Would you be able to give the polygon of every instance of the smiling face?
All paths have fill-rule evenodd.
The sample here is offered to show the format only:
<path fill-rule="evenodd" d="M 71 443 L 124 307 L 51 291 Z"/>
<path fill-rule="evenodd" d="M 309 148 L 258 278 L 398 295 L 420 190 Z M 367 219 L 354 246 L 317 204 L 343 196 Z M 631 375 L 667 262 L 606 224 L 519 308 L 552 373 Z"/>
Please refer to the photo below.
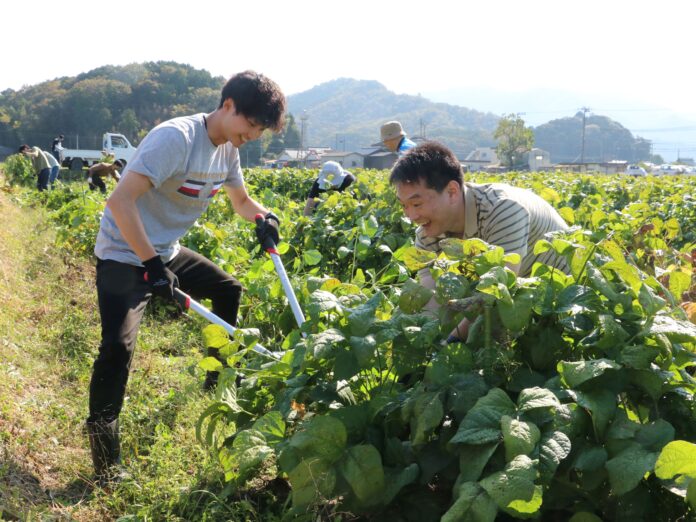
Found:
<path fill-rule="evenodd" d="M 223 143 L 228 141 L 238 148 L 249 141 L 253 141 L 259 139 L 265 128 L 241 114 L 237 113 L 232 99 L 227 99 L 219 110 L 221 114 L 220 126 L 221 138 Z"/>
<path fill-rule="evenodd" d="M 405 214 L 411 221 L 421 226 L 426 236 L 435 237 L 450 232 L 464 232 L 463 214 L 463 202 L 461 189 L 455 181 L 451 181 L 440 194 L 426 185 L 422 178 L 415 182 L 401 182 L 396 184 L 396 192 Z"/>

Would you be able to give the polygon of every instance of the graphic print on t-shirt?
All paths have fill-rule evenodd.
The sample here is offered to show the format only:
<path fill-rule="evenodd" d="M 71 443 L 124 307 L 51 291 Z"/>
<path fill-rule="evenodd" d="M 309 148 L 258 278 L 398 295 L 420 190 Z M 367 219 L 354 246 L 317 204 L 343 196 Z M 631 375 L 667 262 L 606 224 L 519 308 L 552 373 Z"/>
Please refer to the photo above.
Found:
<path fill-rule="evenodd" d="M 211 182 L 207 182 L 190 179 L 186 179 L 184 183 L 176 191 L 188 197 L 200 199 L 205 198 L 211 198 L 219 191 L 222 186 L 224 181 Z"/>

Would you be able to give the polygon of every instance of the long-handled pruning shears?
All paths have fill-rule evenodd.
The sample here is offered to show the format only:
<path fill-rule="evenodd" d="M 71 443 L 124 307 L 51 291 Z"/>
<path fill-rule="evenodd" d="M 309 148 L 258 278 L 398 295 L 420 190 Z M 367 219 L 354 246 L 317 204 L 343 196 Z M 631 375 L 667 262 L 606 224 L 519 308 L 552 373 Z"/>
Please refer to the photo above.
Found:
<path fill-rule="evenodd" d="M 294 316 L 299 328 L 305 321 L 304 316 L 292 287 L 276 246 L 272 238 L 267 237 L 262 244 L 263 249 L 269 254 L 274 264 L 275 268 L 287 297 Z M 262 214 L 255 215 L 255 221 L 258 227 L 265 220 Z"/>

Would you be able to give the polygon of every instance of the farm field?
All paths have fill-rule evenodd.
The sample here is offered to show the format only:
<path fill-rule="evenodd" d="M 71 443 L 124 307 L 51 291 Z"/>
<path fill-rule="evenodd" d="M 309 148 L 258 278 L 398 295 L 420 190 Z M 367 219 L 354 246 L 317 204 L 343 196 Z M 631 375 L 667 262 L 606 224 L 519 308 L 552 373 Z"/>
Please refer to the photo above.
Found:
<path fill-rule="evenodd" d="M 281 216 L 281 255 L 307 320 L 298 330 L 271 261 L 259 251 L 252 224 L 234 217 L 226 200 L 219 196 L 182 242 L 234 274 L 245 286 L 239 333 L 232 339 L 191 312 L 182 318 L 169 306 L 156 302 L 147 314 L 138 341 L 122 423 L 124 460 L 131 477 L 110 492 L 90 487 L 91 463 L 83 426 L 91 365 L 100 337 L 91 253 L 105 199 L 79 182 L 62 183 L 55 191 L 36 194 L 24 164 L 12 157 L 3 166 L 0 196 L 4 219 L 0 232 L 0 284 L 4 313 L 0 315 L 0 520 L 477 520 L 693 520 L 696 507 L 696 380 L 696 324 L 696 177 L 577 176 L 559 173 L 466 174 L 472 182 L 499 181 L 530 188 L 554 205 L 573 229 L 536 244 L 539 251 L 551 249 L 568 258 L 571 275 L 537 265 L 530 278 L 519 278 L 506 269 L 503 251 L 477 240 L 448 240 L 440 257 L 413 249 L 413 225 L 405 219 L 385 171 L 360 171 L 350 193 L 326 195 L 312 218 L 301 214 L 316 171 L 254 169 L 244 172 L 250 194 Z M 415 271 L 428 266 L 437 282 L 435 298 L 450 305 L 437 319 L 422 310 L 434 294 L 416 283 Z M 443 344 L 443 340 L 463 314 L 475 321 L 466 343 Z M 213 394 L 201 390 L 205 369 L 222 369 L 221 381 Z M 286 354 L 277 362 L 258 356 L 250 348 L 256 343 Z M 225 368 L 203 356 L 206 345 L 219 348 L 228 361 Z"/>

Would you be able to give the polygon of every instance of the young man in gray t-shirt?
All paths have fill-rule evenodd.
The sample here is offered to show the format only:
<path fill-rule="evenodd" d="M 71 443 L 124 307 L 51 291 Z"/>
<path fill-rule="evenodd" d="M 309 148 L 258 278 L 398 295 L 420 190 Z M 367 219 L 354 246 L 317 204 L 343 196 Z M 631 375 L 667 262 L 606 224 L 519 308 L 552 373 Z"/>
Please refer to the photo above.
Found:
<path fill-rule="evenodd" d="M 117 479 L 120 457 L 118 419 L 123 403 L 131 358 L 144 308 L 153 294 L 173 301 L 175 286 L 198 299 L 210 298 L 214 312 L 230 324 L 235 325 L 242 287 L 238 281 L 204 257 L 180 245 L 179 240 L 202 214 L 215 194 L 223 188 L 237 213 L 252 223 L 256 214 L 262 213 L 266 219 L 256 230 L 261 242 L 270 236 L 278 244 L 278 218 L 249 196 L 244 185 L 238 150 L 244 143 L 258 139 L 266 128 L 279 132 L 284 124 L 285 99 L 279 87 L 267 77 L 250 71 L 234 75 L 223 88 L 219 107 L 211 113 L 176 118 L 158 125 L 145 137 L 109 199 L 102 218 L 95 248 L 97 259 L 97 287 L 102 329 L 102 340 L 94 366 L 90 386 L 88 430 L 97 479 L 102 485 Z M 217 375 L 209 375 L 205 383 L 213 386 Z"/>

